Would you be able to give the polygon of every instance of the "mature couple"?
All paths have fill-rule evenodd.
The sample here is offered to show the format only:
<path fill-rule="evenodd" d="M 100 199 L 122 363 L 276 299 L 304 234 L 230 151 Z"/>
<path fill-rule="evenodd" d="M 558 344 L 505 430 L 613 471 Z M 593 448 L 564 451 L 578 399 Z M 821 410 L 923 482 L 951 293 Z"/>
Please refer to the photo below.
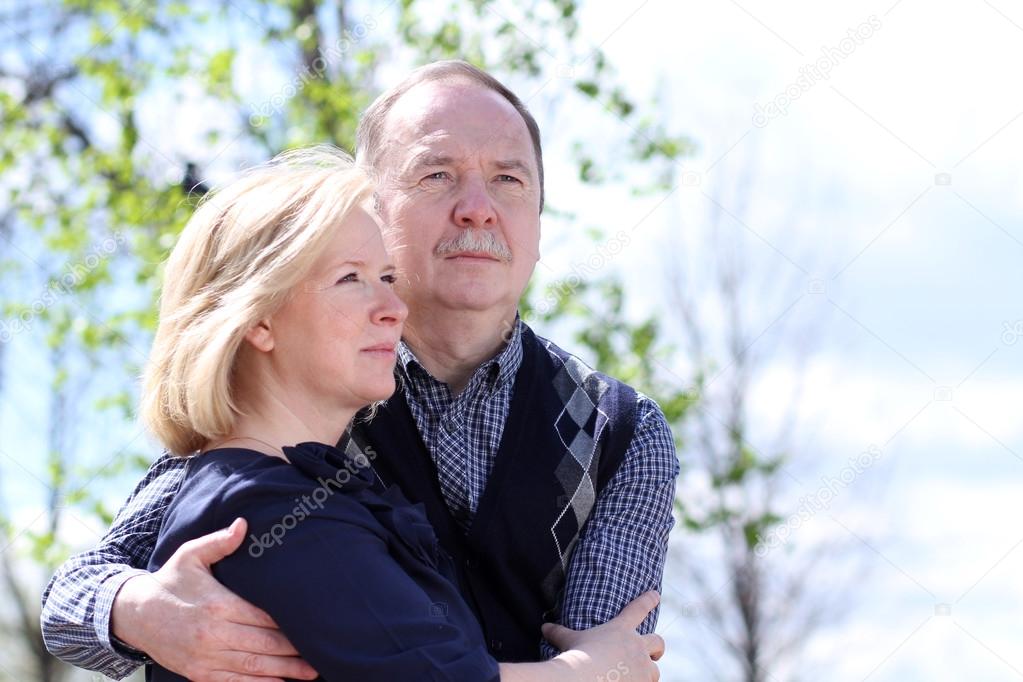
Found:
<path fill-rule="evenodd" d="M 524 104 L 490 75 L 454 60 L 420 68 L 367 109 L 358 130 L 357 166 L 340 152 L 319 148 L 288 152 L 215 193 L 196 210 L 167 263 L 159 324 L 143 387 L 142 418 L 167 449 L 135 490 L 99 547 L 69 559 L 54 576 L 43 597 L 43 632 L 49 651 L 70 662 L 119 679 L 146 662 L 148 679 L 509 680 L 655 679 L 664 644 L 654 629 L 678 466 L 667 422 L 655 403 L 534 334 L 517 316 L 517 304 L 537 261 L 544 177 L 539 132 Z"/>

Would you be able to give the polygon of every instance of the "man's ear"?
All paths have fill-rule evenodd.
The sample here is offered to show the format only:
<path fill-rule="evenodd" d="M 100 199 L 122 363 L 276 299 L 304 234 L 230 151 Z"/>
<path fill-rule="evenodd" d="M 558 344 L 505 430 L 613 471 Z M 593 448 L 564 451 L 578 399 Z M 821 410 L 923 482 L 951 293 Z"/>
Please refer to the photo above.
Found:
<path fill-rule="evenodd" d="M 263 319 L 249 329 L 245 335 L 245 340 L 253 346 L 257 350 L 264 352 L 270 352 L 274 347 L 274 340 L 269 319 Z"/>

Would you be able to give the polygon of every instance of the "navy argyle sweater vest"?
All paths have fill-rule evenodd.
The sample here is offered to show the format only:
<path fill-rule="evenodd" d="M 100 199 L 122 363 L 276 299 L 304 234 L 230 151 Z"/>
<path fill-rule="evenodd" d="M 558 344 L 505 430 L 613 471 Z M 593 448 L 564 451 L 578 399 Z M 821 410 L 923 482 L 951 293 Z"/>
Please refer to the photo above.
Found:
<path fill-rule="evenodd" d="M 351 445 L 363 450 L 372 446 L 373 465 L 384 484 L 398 484 L 410 501 L 423 503 L 440 543 L 453 560 L 463 595 L 478 616 L 492 656 L 503 661 L 540 661 L 541 623 L 558 619 L 568 561 L 601 491 L 618 469 L 635 430 L 636 392 L 625 384 L 592 370 L 572 355 L 523 328 L 523 361 L 516 375 L 510 407 L 496 459 L 472 524 L 466 533 L 452 517 L 442 497 L 433 461 L 422 440 L 402 391 L 397 391 L 369 422 L 357 425 Z"/>

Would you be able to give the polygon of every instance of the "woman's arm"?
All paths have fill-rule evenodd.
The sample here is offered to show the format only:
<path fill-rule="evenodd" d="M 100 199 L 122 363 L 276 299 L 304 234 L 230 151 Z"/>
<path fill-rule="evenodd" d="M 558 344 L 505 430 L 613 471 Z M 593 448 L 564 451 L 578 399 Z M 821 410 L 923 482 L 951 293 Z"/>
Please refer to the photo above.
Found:
<path fill-rule="evenodd" d="M 438 572 L 407 554 L 396 538 L 388 538 L 376 524 L 371 514 L 357 502 L 336 497 L 318 509 L 310 506 L 297 515 L 292 500 L 310 492 L 295 489 L 283 497 L 280 489 L 247 494 L 243 500 L 233 500 L 231 495 L 216 507 L 218 513 L 248 518 L 250 539 L 236 552 L 214 566 L 214 575 L 230 590 L 268 612 L 300 654 L 326 680 L 498 680 L 498 665 L 487 651 L 473 614 L 452 584 Z"/>
<path fill-rule="evenodd" d="M 379 526 L 368 510 L 354 501 L 338 497 L 319 507 L 298 503 L 311 491 L 296 488 L 286 491 L 267 487 L 228 497 L 215 505 L 218 515 L 243 516 L 249 519 L 249 539 L 238 551 L 214 566 L 214 574 L 229 589 L 269 613 L 300 654 L 326 680 L 493 680 L 529 682 L 591 680 L 614 673 L 632 680 L 657 680 L 655 660 L 663 650 L 663 641 L 656 635 L 638 635 L 636 628 L 659 601 L 653 592 L 640 596 L 609 623 L 580 633 L 555 625 L 545 625 L 544 636 L 566 652 L 546 663 L 498 664 L 487 651 L 476 618 L 452 583 Z"/>
<path fill-rule="evenodd" d="M 125 678 L 150 658 L 186 677 L 204 679 L 213 671 L 260 673 L 268 676 L 307 679 L 315 677 L 309 666 L 294 657 L 295 651 L 267 616 L 228 592 L 213 577 L 202 558 L 231 551 L 242 541 L 218 532 L 180 549 L 157 574 L 146 571 L 165 514 L 182 483 L 187 459 L 163 455 L 152 466 L 119 511 L 111 528 L 97 547 L 69 558 L 53 576 L 42 597 L 41 627 L 47 651 L 66 662 L 117 679 Z M 145 652 L 146 656 L 133 653 L 116 642 L 118 635 L 123 642 Z"/>

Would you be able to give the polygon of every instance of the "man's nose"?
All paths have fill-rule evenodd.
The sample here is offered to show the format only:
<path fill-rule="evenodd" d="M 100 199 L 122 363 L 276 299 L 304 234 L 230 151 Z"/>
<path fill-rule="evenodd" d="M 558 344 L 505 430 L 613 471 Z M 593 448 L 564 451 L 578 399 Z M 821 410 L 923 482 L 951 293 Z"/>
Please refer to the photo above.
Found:
<path fill-rule="evenodd" d="M 454 212 L 454 220 L 457 225 L 467 228 L 478 228 L 491 225 L 496 221 L 496 217 L 493 204 L 487 189 L 486 183 L 482 176 L 474 174 L 464 177 Z"/>

